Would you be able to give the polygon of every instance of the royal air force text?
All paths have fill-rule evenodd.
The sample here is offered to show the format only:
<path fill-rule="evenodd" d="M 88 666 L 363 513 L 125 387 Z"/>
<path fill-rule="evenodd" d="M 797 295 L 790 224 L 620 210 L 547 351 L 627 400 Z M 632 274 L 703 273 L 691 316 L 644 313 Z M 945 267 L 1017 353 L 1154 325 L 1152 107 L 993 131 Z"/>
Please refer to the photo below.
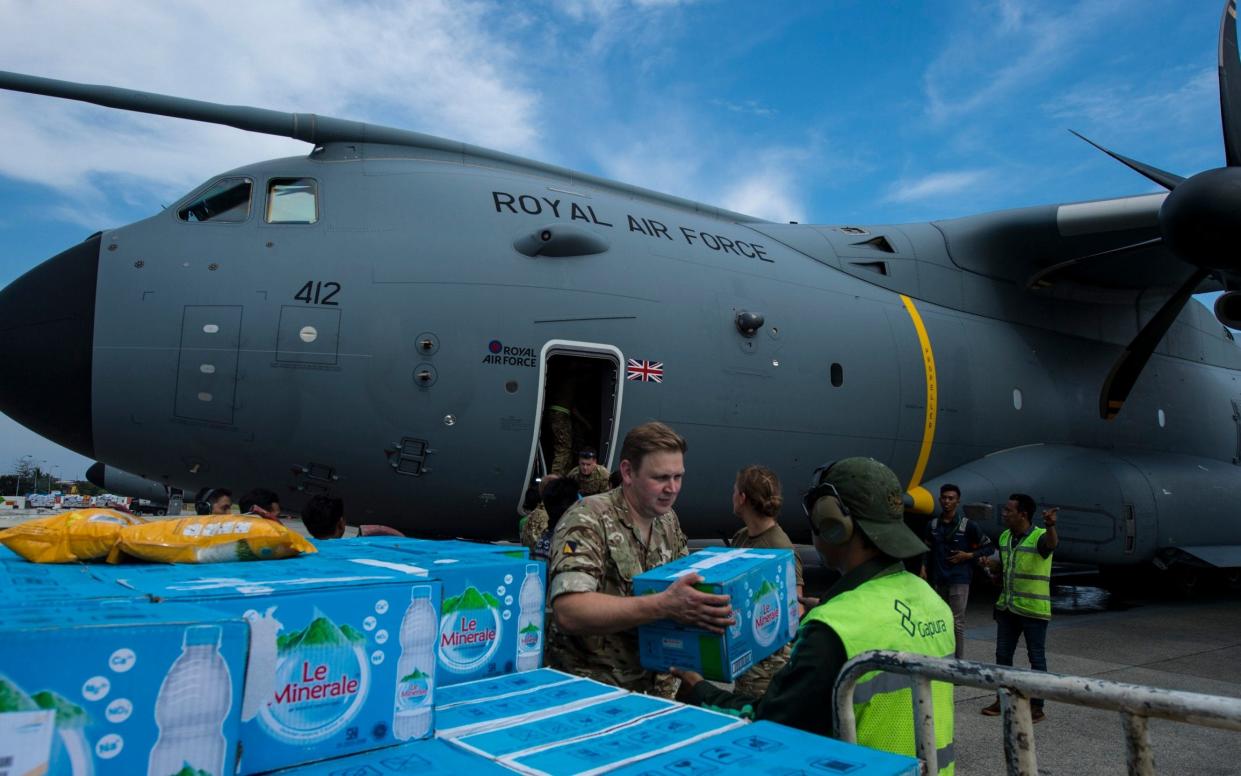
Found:
<path fill-rule="evenodd" d="M 655 239 L 676 242 L 682 239 L 688 246 L 723 253 L 728 253 L 745 258 L 773 262 L 768 256 L 764 245 L 676 225 L 671 228 L 658 220 L 626 214 L 627 230 Z M 591 205 L 581 205 L 576 202 L 567 202 L 557 198 L 493 191 L 492 195 L 495 212 L 502 214 L 549 215 L 558 219 L 567 218 L 571 221 L 581 221 L 603 227 L 616 228 L 615 222 L 600 216 Z"/>

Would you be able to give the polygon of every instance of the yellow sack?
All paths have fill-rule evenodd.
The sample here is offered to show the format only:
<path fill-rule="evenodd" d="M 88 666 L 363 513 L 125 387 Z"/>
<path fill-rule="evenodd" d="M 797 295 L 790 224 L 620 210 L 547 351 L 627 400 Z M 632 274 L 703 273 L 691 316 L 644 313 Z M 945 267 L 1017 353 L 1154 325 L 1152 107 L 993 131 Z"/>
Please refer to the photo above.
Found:
<path fill-rule="evenodd" d="M 146 521 L 142 518 L 108 509 L 80 509 L 29 521 L 0 532 L 0 543 L 29 561 L 41 563 L 67 563 L 107 557 L 124 527 L 145 525 Z"/>
<path fill-rule="evenodd" d="M 228 561 L 281 559 L 318 551 L 305 538 L 274 521 L 251 515 L 208 515 L 156 521 L 124 528 L 108 559 L 108 563 L 120 563 L 125 555 L 153 562 L 172 563 L 207 563 Z"/>

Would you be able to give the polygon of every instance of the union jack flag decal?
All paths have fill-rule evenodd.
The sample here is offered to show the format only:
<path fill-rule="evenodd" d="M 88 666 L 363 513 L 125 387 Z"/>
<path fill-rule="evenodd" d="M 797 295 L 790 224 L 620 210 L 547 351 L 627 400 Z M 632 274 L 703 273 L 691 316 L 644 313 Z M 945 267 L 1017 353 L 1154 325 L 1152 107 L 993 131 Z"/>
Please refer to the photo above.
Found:
<path fill-rule="evenodd" d="M 654 362 L 646 360 L 639 360 L 630 358 L 627 363 L 627 381 L 636 381 L 662 383 L 664 370 L 662 362 Z"/>

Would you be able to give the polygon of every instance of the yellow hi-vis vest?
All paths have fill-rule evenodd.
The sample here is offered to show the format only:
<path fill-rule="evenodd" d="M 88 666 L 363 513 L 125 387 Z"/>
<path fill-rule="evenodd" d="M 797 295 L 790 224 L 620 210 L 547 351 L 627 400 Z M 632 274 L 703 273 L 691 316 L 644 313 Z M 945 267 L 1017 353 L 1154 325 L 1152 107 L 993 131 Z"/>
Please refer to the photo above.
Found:
<path fill-rule="evenodd" d="M 1044 559 L 1038 550 L 1038 540 L 1046 531 L 1042 528 L 1032 528 L 1017 547 L 1011 547 L 1011 531 L 1006 529 L 1000 536 L 999 547 L 1003 569 L 1003 589 L 995 608 L 1009 611 L 1023 616 L 1047 620 L 1051 617 L 1050 576 L 1052 561 L 1051 555 Z"/>
<path fill-rule="evenodd" d="M 849 660 L 862 652 L 875 649 L 893 650 L 940 658 L 954 658 L 955 643 L 952 610 L 927 583 L 912 574 L 903 571 L 872 578 L 853 589 L 830 599 L 807 613 L 803 622 L 818 621 L 828 626 L 839 636 Z M 916 756 L 914 723 L 913 676 L 873 670 L 864 674 L 856 685 L 853 702 L 857 726 L 857 742 L 861 745 L 901 755 Z M 932 682 L 932 692 L 939 775 L 954 775 L 953 728 L 953 692 L 951 683 Z"/>

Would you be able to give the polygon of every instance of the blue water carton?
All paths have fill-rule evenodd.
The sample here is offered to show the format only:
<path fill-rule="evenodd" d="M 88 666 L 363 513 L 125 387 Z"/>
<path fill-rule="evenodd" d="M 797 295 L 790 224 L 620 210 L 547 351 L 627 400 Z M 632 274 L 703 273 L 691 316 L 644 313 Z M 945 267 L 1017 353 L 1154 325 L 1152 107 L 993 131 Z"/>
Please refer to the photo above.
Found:
<path fill-rule="evenodd" d="M 48 564 L 32 563 L 19 558 L 14 561 L 0 562 L 0 589 L 10 592 L 0 600 L 0 608 L 35 605 L 71 604 L 91 600 L 101 601 L 108 600 L 146 600 L 144 596 L 110 583 L 98 580 L 91 572 L 92 567 L 80 564 Z"/>
<path fill-rule="evenodd" d="M 559 710 L 554 715 L 514 722 L 497 728 L 451 737 L 453 744 L 474 754 L 496 760 L 518 756 L 531 750 L 555 745 L 577 738 L 601 734 L 610 730 L 681 707 L 677 702 L 638 693 L 620 693 L 573 709 Z"/>
<path fill-rule="evenodd" d="M 543 562 L 523 560 L 495 554 L 481 553 L 459 555 L 410 553 L 404 556 L 428 567 L 432 576 L 443 584 L 443 602 L 438 649 L 440 683 L 446 686 L 496 675 L 537 669 L 541 665 L 545 632 L 545 568 Z"/>
<path fill-rule="evenodd" d="M 471 734 L 534 721 L 560 714 L 566 711 L 627 695 L 626 691 L 614 686 L 548 669 L 501 676 L 494 684 L 492 679 L 446 687 L 447 697 L 436 702 L 436 737 L 454 739 Z M 463 688 L 465 692 L 458 694 L 449 691 Z M 525 681 L 525 677 L 533 677 L 533 681 Z"/>
<path fill-rule="evenodd" d="M 896 755 L 827 738 L 766 721 L 760 722 L 731 729 L 663 754 L 642 760 L 611 772 L 619 776 L 667 776 L 671 774 L 752 775 L 762 773 L 847 774 L 851 776 L 917 776 L 921 771 L 917 758 Z"/>
<path fill-rule="evenodd" d="M 246 622 L 205 608 L 185 605 L 93 601 L 75 605 L 41 605 L 6 611 L 0 619 L 0 759 L 5 773 L 61 775 L 172 776 L 186 772 L 224 776 L 235 772 L 248 634 Z"/>
<path fill-rule="evenodd" d="M 484 758 L 472 756 L 445 742 L 435 739 L 427 739 L 355 755 L 328 760 L 275 772 L 271 776 L 385 776 L 392 775 L 411 776 L 487 776 L 491 774 L 507 774 L 512 775 L 512 771 Z"/>
<path fill-rule="evenodd" d="M 747 724 L 736 717 L 701 708 L 675 704 L 670 709 L 630 720 L 592 735 L 570 739 L 562 743 L 537 746 L 499 757 L 496 761 L 510 768 L 524 772 L 563 776 L 611 772 L 617 768 L 671 751 Z M 549 725 L 557 718 L 545 720 Z"/>
<path fill-rule="evenodd" d="M 372 549 L 393 549 L 425 554 L 444 554 L 448 556 L 457 556 L 469 554 L 485 554 L 500 555 L 522 560 L 529 559 L 529 550 L 522 544 L 496 544 L 456 540 L 432 540 L 407 537 L 379 536 L 370 537 L 352 537 L 347 539 L 317 540 L 313 542 L 318 550 L 330 557 L 337 557 L 357 552 L 365 553 Z"/>
<path fill-rule="evenodd" d="M 696 573 L 704 580 L 697 587 L 705 592 L 730 596 L 735 622 L 721 635 L 664 620 L 639 627 L 640 664 L 651 670 L 664 671 L 673 666 L 698 672 L 708 679 L 731 682 L 755 664 L 777 651 L 795 636 L 798 626 L 798 609 L 793 551 L 783 549 L 720 548 L 708 548 L 641 574 L 633 579 L 633 595 L 659 593 L 685 574 Z"/>
<path fill-rule="evenodd" d="M 351 563 L 381 567 L 387 563 L 403 565 L 412 563 L 425 569 L 444 586 L 438 647 L 438 684 L 445 686 L 520 671 L 536 669 L 541 665 L 545 624 L 545 567 L 541 562 L 524 560 L 493 553 L 421 553 L 371 545 L 346 560 Z"/>
<path fill-rule="evenodd" d="M 124 583 L 161 601 L 190 601 L 246 620 L 251 633 L 241 720 L 241 773 L 254 773 L 372 749 L 432 735 L 436 652 L 441 594 L 439 583 L 429 578 L 427 568 L 387 561 L 368 563 L 336 561 L 311 555 L 282 561 L 169 566 L 159 570 L 107 572 L 126 575 Z"/>

